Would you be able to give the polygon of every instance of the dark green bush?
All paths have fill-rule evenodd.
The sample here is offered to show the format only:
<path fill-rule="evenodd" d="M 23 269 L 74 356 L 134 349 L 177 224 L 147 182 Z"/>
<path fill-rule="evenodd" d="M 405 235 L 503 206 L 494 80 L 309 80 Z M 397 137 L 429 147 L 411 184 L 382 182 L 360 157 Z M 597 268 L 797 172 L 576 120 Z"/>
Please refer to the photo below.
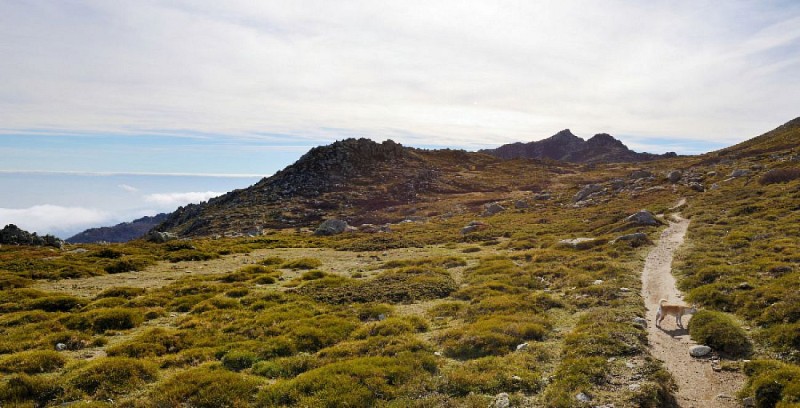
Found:
<path fill-rule="evenodd" d="M 707 345 L 719 351 L 732 356 L 743 356 L 750 353 L 752 346 L 744 330 L 730 317 L 723 313 L 707 310 L 701 310 L 693 316 L 689 323 L 688 327 L 691 338 L 698 343 Z"/>
<path fill-rule="evenodd" d="M 760 185 L 766 185 L 778 183 L 784 183 L 792 181 L 796 179 L 800 178 L 800 168 L 783 168 L 779 169 L 775 169 L 765 172 L 759 180 Z"/>
<path fill-rule="evenodd" d="M 253 374 L 259 375 L 265 377 L 274 379 L 281 378 L 292 378 L 302 373 L 318 367 L 321 363 L 319 358 L 306 353 L 301 353 L 294 356 L 277 358 L 272 359 L 265 361 L 260 361 L 254 364 L 252 368 Z"/>
<path fill-rule="evenodd" d="M 306 281 L 320 279 L 326 276 L 326 273 L 322 271 L 318 270 L 311 270 L 304 272 L 300 277 L 300 279 Z"/>
<path fill-rule="evenodd" d="M 114 308 L 97 309 L 69 316 L 63 319 L 64 325 L 71 329 L 78 330 L 92 330 L 97 333 L 101 333 L 107 330 L 121 330 L 130 329 L 136 327 L 144 321 L 144 317 L 141 312 L 136 309 L 117 307 Z"/>
<path fill-rule="evenodd" d="M 118 260 L 110 265 L 106 266 L 104 269 L 107 273 L 111 274 L 140 271 L 144 269 L 152 263 L 152 262 L 142 259 L 126 258 Z"/>
<path fill-rule="evenodd" d="M 793 407 L 800 403 L 800 367 L 772 360 L 755 360 L 745 364 L 744 370 L 748 377 L 748 381 L 744 389 L 740 392 L 741 396 L 753 396 L 757 407 Z"/>

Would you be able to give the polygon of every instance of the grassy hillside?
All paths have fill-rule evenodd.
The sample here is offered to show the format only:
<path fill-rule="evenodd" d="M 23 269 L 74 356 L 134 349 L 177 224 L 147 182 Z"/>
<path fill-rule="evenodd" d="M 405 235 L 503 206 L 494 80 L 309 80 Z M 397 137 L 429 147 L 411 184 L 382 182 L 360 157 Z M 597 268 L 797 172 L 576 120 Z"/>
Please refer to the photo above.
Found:
<path fill-rule="evenodd" d="M 182 406 L 431 407 L 484 407 L 497 401 L 524 407 L 569 407 L 578 406 L 653 407 L 670 406 L 674 389 L 671 377 L 648 352 L 646 332 L 636 318 L 645 315 L 639 282 L 644 257 L 664 225 L 644 226 L 626 222 L 626 217 L 644 208 L 667 217 L 673 210 L 691 218 L 688 240 L 676 264 L 680 286 L 705 310 L 689 329 L 723 356 L 723 369 L 744 371 L 750 378 L 740 397 L 753 397 L 760 406 L 796 406 L 800 401 L 800 297 L 800 212 L 800 176 L 792 148 L 722 157 L 718 154 L 633 165 L 552 166 L 528 161 L 501 162 L 478 154 L 456 166 L 450 152 L 428 153 L 427 163 L 443 171 L 414 200 L 381 207 L 359 216 L 348 206 L 329 210 L 356 223 L 391 215 L 389 232 L 351 232 L 328 237 L 315 236 L 307 227 L 269 230 L 250 238 L 196 238 L 156 244 L 141 241 L 104 245 L 70 245 L 64 249 L 0 246 L 0 402 L 3 406 L 146 407 Z M 222 229 L 239 223 L 245 215 L 232 213 L 213 221 Z M 485 205 L 496 201 L 506 209 L 488 216 Z M 646 239 L 615 241 L 622 235 L 644 232 Z M 226 201 L 210 205 L 209 217 L 225 208 Z M 325 199 L 359 196 L 331 190 Z M 365 177 L 356 192 L 367 194 L 371 188 Z M 688 206 L 670 209 L 681 198 L 688 198 Z M 783 145 L 763 137 L 758 144 Z M 562 240 L 589 238 L 572 245 Z"/>

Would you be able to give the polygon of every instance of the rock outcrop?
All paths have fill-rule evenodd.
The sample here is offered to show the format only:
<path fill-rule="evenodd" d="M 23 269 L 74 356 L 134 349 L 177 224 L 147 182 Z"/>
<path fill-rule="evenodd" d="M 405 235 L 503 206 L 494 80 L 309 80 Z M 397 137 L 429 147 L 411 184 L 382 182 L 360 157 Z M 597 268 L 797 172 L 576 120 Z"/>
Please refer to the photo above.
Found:
<path fill-rule="evenodd" d="M 13 224 L 7 224 L 0 232 L 0 244 L 13 245 L 47 246 L 57 248 L 61 248 L 64 242 L 60 239 L 52 235 L 39 236 L 36 232 L 31 233 L 20 228 Z"/>
<path fill-rule="evenodd" d="M 119 243 L 126 242 L 143 237 L 149 231 L 167 219 L 167 214 L 162 213 L 155 216 L 148 216 L 140 218 L 130 222 L 121 223 L 111 227 L 101 227 L 88 229 L 67 239 L 67 243 L 91 243 L 104 242 Z"/>

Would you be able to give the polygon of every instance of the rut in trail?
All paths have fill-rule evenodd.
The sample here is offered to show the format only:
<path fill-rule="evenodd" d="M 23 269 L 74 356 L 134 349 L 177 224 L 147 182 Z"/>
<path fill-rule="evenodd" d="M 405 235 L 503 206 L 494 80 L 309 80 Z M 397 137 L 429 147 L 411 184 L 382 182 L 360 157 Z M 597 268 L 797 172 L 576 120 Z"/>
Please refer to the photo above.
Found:
<path fill-rule="evenodd" d="M 646 260 L 642 277 L 642 294 L 647 308 L 648 336 L 652 355 L 663 362 L 667 370 L 671 373 L 679 388 L 675 394 L 676 401 L 681 408 L 724 408 L 741 406 L 735 395 L 744 383 L 744 377 L 739 373 L 714 371 L 710 360 L 693 358 L 689 354 L 689 347 L 697 343 L 690 340 L 688 330 L 679 328 L 673 317 L 669 316 L 662 321 L 661 328 L 655 327 L 655 317 L 660 299 L 666 299 L 671 303 L 683 303 L 681 293 L 676 289 L 675 279 L 670 271 L 675 250 L 683 243 L 690 221 L 675 214 L 668 228 L 664 230 L 657 244 L 649 253 Z M 688 327 L 689 316 L 683 316 L 683 326 Z"/>

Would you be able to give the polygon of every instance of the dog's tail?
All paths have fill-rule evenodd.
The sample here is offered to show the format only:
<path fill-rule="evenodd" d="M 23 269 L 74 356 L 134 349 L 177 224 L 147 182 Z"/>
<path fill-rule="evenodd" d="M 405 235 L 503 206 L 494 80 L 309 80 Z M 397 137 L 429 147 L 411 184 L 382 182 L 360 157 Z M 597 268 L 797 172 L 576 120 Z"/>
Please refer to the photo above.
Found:
<path fill-rule="evenodd" d="M 667 302 L 667 299 L 661 299 L 659 302 L 659 306 L 660 308 L 663 304 L 663 303 Z"/>

